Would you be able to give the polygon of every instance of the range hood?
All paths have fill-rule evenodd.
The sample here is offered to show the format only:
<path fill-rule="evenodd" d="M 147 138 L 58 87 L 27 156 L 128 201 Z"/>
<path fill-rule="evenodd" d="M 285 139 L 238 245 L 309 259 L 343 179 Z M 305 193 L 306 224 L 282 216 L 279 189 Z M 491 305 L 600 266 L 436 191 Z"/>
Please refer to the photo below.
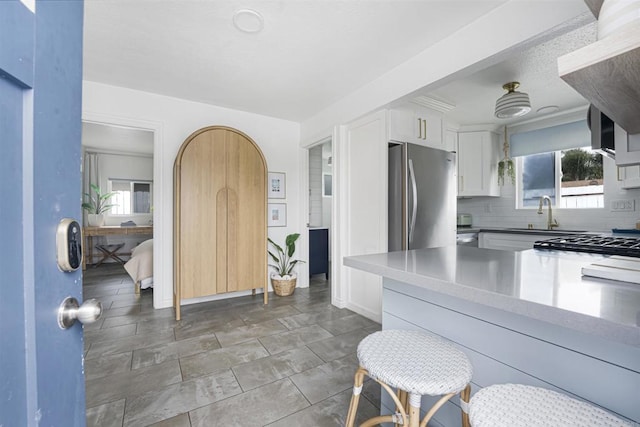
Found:
<path fill-rule="evenodd" d="M 591 148 L 596 151 L 615 160 L 615 149 L 614 126 L 614 121 L 599 110 L 593 105 L 591 105 L 588 112 L 587 122 L 591 131 Z"/>

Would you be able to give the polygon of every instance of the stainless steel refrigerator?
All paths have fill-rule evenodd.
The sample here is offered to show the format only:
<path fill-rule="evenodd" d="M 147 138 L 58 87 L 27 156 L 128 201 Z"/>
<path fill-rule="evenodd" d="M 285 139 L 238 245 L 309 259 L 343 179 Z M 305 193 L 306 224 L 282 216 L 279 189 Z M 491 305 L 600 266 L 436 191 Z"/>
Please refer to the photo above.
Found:
<path fill-rule="evenodd" d="M 388 241 L 389 251 L 456 245 L 456 153 L 405 143 L 401 144 L 389 143 L 389 237 Z"/>

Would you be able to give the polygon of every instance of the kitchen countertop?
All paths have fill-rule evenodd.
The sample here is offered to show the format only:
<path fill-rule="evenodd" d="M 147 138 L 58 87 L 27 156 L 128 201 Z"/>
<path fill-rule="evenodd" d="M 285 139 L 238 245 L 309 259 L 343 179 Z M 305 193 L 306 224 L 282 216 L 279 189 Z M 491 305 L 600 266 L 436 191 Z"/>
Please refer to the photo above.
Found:
<path fill-rule="evenodd" d="M 343 262 L 347 266 L 472 302 L 503 310 L 628 345 L 640 347 L 640 284 L 635 284 L 585 277 L 581 276 L 581 268 L 606 257 L 601 255 L 555 251 L 526 250 L 518 252 L 484 249 L 462 246 L 445 247 L 346 257 Z"/>

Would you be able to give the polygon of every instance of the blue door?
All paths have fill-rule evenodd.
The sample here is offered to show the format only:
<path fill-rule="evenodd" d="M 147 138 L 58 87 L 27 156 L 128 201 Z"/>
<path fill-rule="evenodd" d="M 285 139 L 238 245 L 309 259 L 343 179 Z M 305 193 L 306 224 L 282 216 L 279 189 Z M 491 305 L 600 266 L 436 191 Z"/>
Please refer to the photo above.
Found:
<path fill-rule="evenodd" d="M 0 426 L 85 426 L 82 325 L 77 323 L 67 330 L 59 327 L 57 319 L 59 305 L 68 295 L 82 300 L 82 271 L 62 272 L 56 263 L 56 228 L 62 218 L 79 218 L 81 214 L 80 201 L 82 38 L 83 5 L 81 1 L 35 1 L 35 12 L 17 0 L 2 0 L 0 5 L 0 225 L 2 230 L 0 244 Z"/>

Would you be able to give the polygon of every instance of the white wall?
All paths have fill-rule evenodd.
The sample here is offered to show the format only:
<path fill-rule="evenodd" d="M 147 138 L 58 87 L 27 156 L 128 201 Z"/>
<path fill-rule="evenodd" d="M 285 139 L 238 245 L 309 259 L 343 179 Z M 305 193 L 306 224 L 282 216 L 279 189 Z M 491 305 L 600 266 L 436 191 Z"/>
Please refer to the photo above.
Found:
<path fill-rule="evenodd" d="M 309 227 L 317 227 L 322 226 L 322 219 L 323 215 L 322 208 L 322 146 L 318 145 L 309 150 Z"/>
<path fill-rule="evenodd" d="M 154 159 L 154 282 L 154 307 L 172 307 L 173 283 L 173 169 L 175 157 L 180 146 L 191 133 L 205 126 L 222 125 L 233 127 L 245 133 L 255 141 L 264 153 L 270 171 L 286 172 L 287 184 L 286 198 L 283 202 L 287 203 L 287 227 L 269 228 L 269 237 L 282 243 L 286 234 L 300 232 L 303 239 L 307 238 L 301 218 L 301 183 L 305 181 L 301 176 L 299 139 L 300 129 L 299 124 L 293 122 L 145 92 L 85 81 L 83 85 L 83 119 L 91 121 L 125 125 L 155 130 Z M 308 286 L 307 264 L 302 264 L 298 270 L 299 276 L 298 286 Z M 300 253 L 296 254 L 301 258 L 307 258 Z"/>
<path fill-rule="evenodd" d="M 562 228 L 591 231 L 598 231 L 611 232 L 611 228 L 635 228 L 636 221 L 640 219 L 640 189 L 625 190 L 620 187 L 620 183 L 617 179 L 617 170 L 613 160 L 605 157 L 603 162 L 604 172 L 604 209 L 554 209 L 553 214 Z M 473 226 L 480 226 L 515 227 L 522 228 L 531 222 L 536 228 L 546 228 L 547 212 L 545 207 L 544 215 L 537 215 L 537 208 L 516 210 L 515 187 L 507 182 L 501 189 L 501 196 L 497 198 L 491 197 L 481 197 L 458 200 L 458 212 L 471 213 L 473 217 Z M 611 211 L 611 200 L 630 199 L 635 201 L 635 212 L 625 212 Z"/>

